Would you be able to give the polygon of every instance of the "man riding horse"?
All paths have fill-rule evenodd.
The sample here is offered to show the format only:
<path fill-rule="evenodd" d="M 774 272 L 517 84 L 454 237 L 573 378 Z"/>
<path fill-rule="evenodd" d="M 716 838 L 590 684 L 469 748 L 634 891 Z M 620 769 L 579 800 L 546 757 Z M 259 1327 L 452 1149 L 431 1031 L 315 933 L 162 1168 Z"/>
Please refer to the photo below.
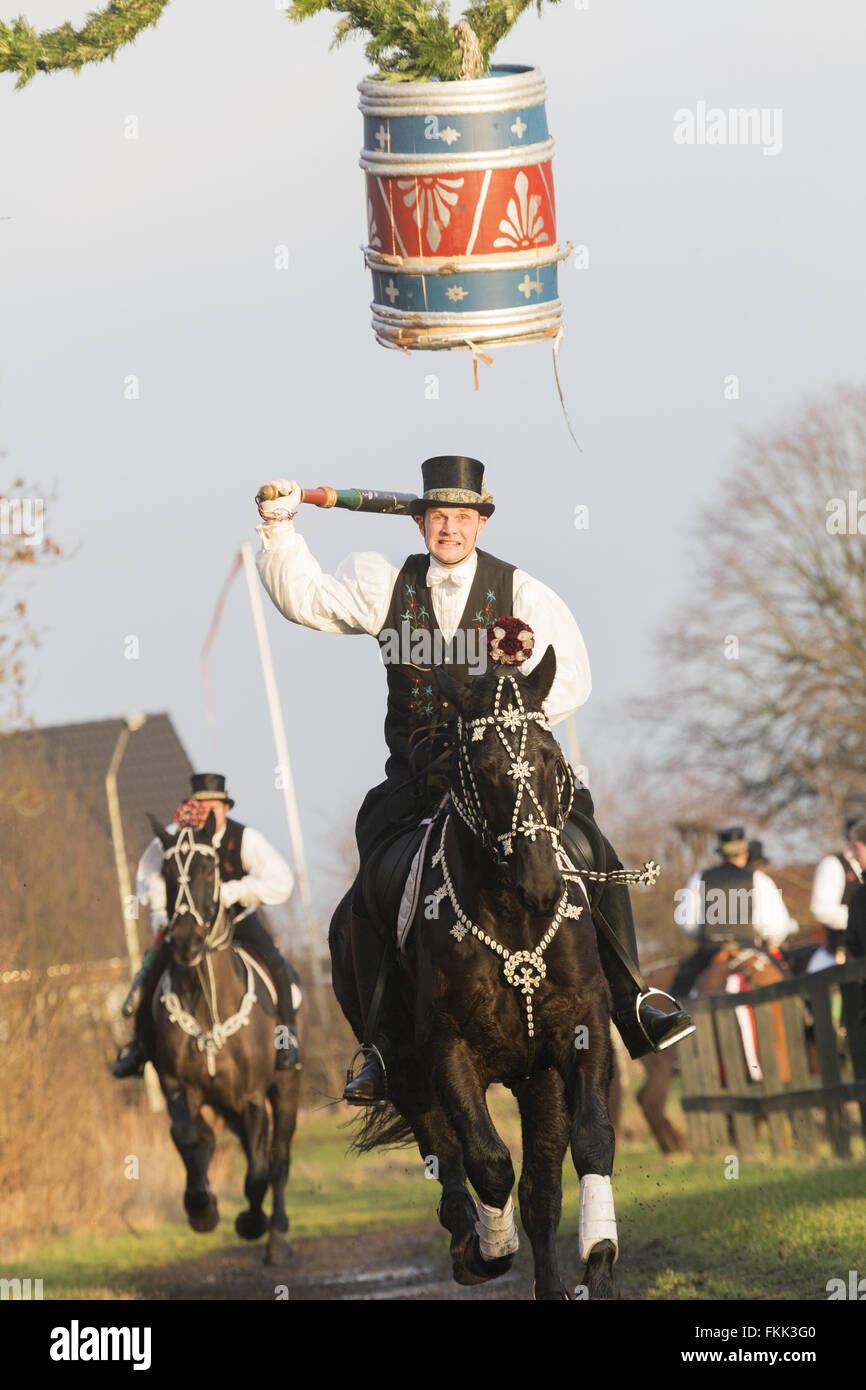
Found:
<path fill-rule="evenodd" d="M 681 961 L 670 989 L 678 997 L 687 997 L 721 945 L 735 943 L 745 947 L 754 947 L 765 942 L 775 949 L 790 934 L 798 930 L 797 924 L 789 915 L 778 887 L 755 863 L 755 859 L 767 864 L 762 853 L 755 855 L 751 847 L 761 842 L 749 842 L 742 826 L 721 829 L 717 836 L 717 853 L 723 861 L 693 874 L 678 895 L 674 919 L 684 934 L 698 943 L 695 951 Z"/>
<path fill-rule="evenodd" d="M 187 824 L 201 830 L 212 811 L 216 825 L 211 842 L 218 853 L 221 903 L 232 915 L 235 941 L 246 947 L 268 969 L 275 987 L 281 1031 L 276 1064 L 278 1070 L 300 1066 L 292 989 L 292 979 L 298 980 L 255 911 L 258 905 L 275 906 L 287 900 L 293 888 L 292 870 L 259 832 L 229 818 L 228 812 L 235 803 L 226 790 L 226 778 L 218 773 L 193 774 L 190 797 L 177 809 L 170 833 Z M 143 853 L 137 872 L 137 896 L 142 905 L 148 906 L 155 941 L 133 986 L 123 1012 L 131 1013 L 132 1003 L 140 989 L 133 1040 L 120 1051 L 113 1074 L 120 1078 L 142 1074 L 146 1061 L 153 1060 L 155 1041 L 153 1013 L 153 993 L 170 960 L 170 948 L 165 936 L 168 920 L 163 869 L 164 847 L 155 837 Z"/>
<path fill-rule="evenodd" d="M 343 634 L 365 632 L 378 639 L 389 682 L 385 735 L 389 751 L 385 780 L 368 793 L 357 818 L 356 833 L 362 867 L 399 825 L 417 824 L 432 813 L 446 789 L 458 711 L 440 694 L 432 667 L 443 649 L 450 677 L 465 683 L 486 651 L 485 632 L 495 618 L 513 614 L 535 633 L 534 657 L 522 667 L 528 673 L 551 644 L 556 652 L 556 676 L 543 709 L 551 724 L 560 721 L 586 701 L 591 685 L 585 645 L 573 616 L 556 594 L 521 570 L 475 547 L 495 506 L 484 488 L 482 463 L 462 456 L 437 456 L 422 463 L 424 492 L 409 508 L 425 543 L 425 553 L 410 555 L 400 567 L 373 553 L 353 553 L 332 576 L 324 574 L 292 522 L 302 496 L 298 483 L 282 479 L 262 491 L 279 493 L 272 501 L 259 501 L 261 549 L 257 562 L 262 582 L 277 608 L 291 621 L 322 631 Z M 666 1014 L 646 1004 L 627 887 L 606 882 L 594 913 L 600 956 L 612 993 L 612 1016 L 632 1057 L 667 1047 L 695 1030 L 691 1018 L 681 1010 Z M 382 941 L 372 922 L 356 943 L 356 970 L 362 997 L 381 993 Z M 345 1088 L 344 1099 L 355 1104 L 374 1104 L 386 1096 L 386 1082 L 376 1049 L 368 1049 L 364 1067 Z M 575 781 L 574 812 L 581 813 L 605 861 L 594 866 L 603 873 L 621 868 L 614 850 L 595 828 L 590 790 Z M 585 864 L 588 835 L 573 813 L 563 835 L 570 852 Z M 366 918 L 358 878 L 353 905 L 357 918 Z M 389 1038 L 377 1036 L 377 1051 L 389 1055 Z"/>

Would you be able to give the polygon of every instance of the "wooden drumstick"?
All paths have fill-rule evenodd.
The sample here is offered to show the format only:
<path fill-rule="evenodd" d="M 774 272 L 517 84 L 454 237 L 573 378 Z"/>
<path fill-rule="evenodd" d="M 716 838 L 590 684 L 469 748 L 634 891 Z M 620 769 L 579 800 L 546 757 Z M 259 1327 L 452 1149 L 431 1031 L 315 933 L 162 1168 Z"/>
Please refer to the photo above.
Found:
<path fill-rule="evenodd" d="M 326 485 L 310 489 L 301 489 L 301 502 L 324 508 L 339 508 L 357 511 L 396 515 L 408 515 L 410 504 L 416 500 L 415 495 L 411 494 L 355 489 L 337 490 Z M 255 497 L 257 502 L 277 500 L 282 495 L 273 483 L 262 485 Z"/>

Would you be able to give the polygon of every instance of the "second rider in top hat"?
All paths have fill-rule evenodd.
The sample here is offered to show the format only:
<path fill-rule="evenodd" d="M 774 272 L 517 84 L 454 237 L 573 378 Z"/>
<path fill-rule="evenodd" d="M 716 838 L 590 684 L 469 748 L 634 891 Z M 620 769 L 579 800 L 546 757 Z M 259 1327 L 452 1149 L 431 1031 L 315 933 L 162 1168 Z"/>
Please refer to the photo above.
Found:
<path fill-rule="evenodd" d="M 330 575 L 325 575 L 291 522 L 302 496 L 298 483 L 278 479 L 276 500 L 260 503 L 262 549 L 257 560 L 260 576 L 275 605 L 291 621 L 323 631 L 344 634 L 365 632 L 379 639 L 385 659 L 386 639 L 406 629 L 439 634 L 448 644 L 461 629 L 465 636 L 487 628 L 494 619 L 514 615 L 535 632 L 535 650 L 522 669 L 529 672 L 551 643 L 556 653 L 556 676 L 544 709 L 552 725 L 585 703 L 592 685 L 584 642 L 571 612 L 553 591 L 521 570 L 475 547 L 495 507 L 484 488 L 482 463 L 462 456 L 439 456 L 422 463 L 424 491 L 411 508 L 427 552 L 410 556 L 398 567 L 376 553 L 353 553 Z M 435 807 L 448 783 L 448 754 L 457 718 L 423 667 L 405 653 L 386 661 L 388 696 L 385 736 L 389 751 L 385 781 L 367 795 L 357 819 L 356 834 L 362 862 L 399 821 L 418 821 Z M 614 1020 L 632 1057 L 666 1047 L 693 1031 L 692 1020 L 682 1010 L 666 1015 L 640 1001 L 637 946 L 627 887 L 608 883 L 597 904 L 613 943 L 596 920 L 600 957 L 611 988 Z M 379 1100 L 385 1091 L 378 1061 L 372 1053 L 358 1077 L 346 1087 L 345 1098 L 358 1104 Z M 362 962 L 359 973 L 375 979 L 382 948 L 371 925 L 368 962 Z M 589 790 L 576 781 L 574 809 L 592 818 L 593 806 Z M 447 668 L 456 680 L 468 679 L 467 643 Z M 605 840 L 605 871 L 621 867 L 612 846 Z"/>

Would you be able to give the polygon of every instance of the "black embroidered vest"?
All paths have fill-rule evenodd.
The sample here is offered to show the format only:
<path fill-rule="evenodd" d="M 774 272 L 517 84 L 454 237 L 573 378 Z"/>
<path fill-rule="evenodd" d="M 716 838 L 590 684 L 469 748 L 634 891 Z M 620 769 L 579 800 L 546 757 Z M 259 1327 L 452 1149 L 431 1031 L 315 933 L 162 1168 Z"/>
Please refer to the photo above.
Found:
<path fill-rule="evenodd" d="M 443 660 L 453 679 L 464 683 L 487 657 L 484 633 L 493 620 L 513 613 L 513 576 L 515 567 L 477 549 L 477 567 L 454 639 L 447 645 L 437 621 L 427 580 L 430 558 L 428 554 L 409 555 L 396 579 L 386 620 L 378 636 L 388 684 L 385 736 L 390 755 L 386 769 L 388 777 L 424 769 L 451 744 L 456 713 L 440 696 L 429 666 Z"/>
<path fill-rule="evenodd" d="M 727 862 L 704 870 L 702 874 L 704 889 L 702 937 L 702 944 L 732 940 L 742 945 L 753 945 L 755 941 L 755 930 L 752 925 L 752 892 L 754 884 L 754 872 Z"/>
<path fill-rule="evenodd" d="M 243 825 L 231 819 L 227 819 L 225 829 L 220 843 L 217 847 L 221 881 L 238 880 L 246 875 L 241 863 L 241 842 L 244 829 Z"/>

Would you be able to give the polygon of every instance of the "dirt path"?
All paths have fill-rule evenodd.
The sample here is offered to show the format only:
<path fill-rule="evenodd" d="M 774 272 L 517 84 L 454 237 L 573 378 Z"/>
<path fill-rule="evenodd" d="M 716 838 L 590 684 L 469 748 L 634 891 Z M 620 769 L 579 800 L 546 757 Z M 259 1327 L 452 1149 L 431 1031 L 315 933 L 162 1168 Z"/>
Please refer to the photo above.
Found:
<path fill-rule="evenodd" d="M 511 1271 L 497 1280 L 467 1290 L 452 1282 L 446 1236 L 429 1224 L 339 1237 L 311 1237 L 293 1241 L 291 1257 L 278 1267 L 263 1266 L 263 1244 L 211 1255 L 149 1273 L 144 1288 L 145 1296 L 178 1300 L 275 1300 L 282 1285 L 291 1301 L 398 1300 L 528 1300 L 532 1293 L 532 1263 L 528 1243 L 524 1242 Z M 576 1251 L 570 1253 L 568 1266 L 577 1266 Z M 637 1296 L 625 1285 L 621 1291 L 625 1298 Z"/>

